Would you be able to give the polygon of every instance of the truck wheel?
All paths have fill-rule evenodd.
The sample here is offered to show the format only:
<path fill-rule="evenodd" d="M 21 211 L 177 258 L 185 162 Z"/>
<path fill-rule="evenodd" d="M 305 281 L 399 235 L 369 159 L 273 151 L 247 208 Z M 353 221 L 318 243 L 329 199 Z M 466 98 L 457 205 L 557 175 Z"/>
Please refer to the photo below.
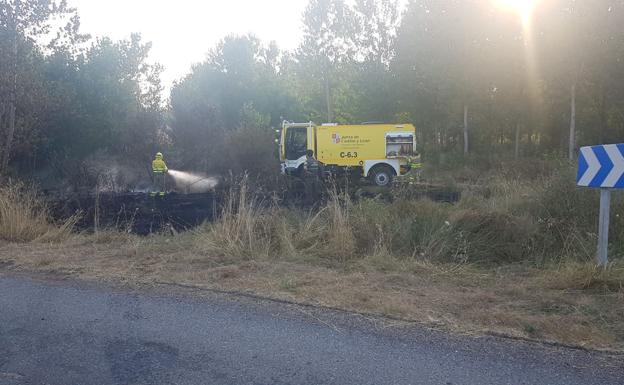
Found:
<path fill-rule="evenodd" d="M 373 168 L 373 169 L 370 173 L 372 181 L 375 185 L 381 187 L 385 187 L 390 185 L 395 174 L 394 170 L 388 166 L 378 166 Z"/>

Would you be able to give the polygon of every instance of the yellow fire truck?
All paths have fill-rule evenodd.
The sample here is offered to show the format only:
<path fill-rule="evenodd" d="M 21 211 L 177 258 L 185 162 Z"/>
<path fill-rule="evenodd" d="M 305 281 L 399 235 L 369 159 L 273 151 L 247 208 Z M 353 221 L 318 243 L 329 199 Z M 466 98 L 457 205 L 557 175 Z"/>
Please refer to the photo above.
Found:
<path fill-rule="evenodd" d="M 420 157 L 417 151 L 415 129 L 412 124 L 379 124 L 375 123 L 354 125 L 345 125 L 329 124 L 317 125 L 312 122 L 304 123 L 295 123 L 284 121 L 280 137 L 280 160 L 283 173 L 291 175 L 301 175 L 306 158 L 306 150 L 313 150 L 318 161 L 323 165 L 326 172 L 333 173 L 348 173 L 368 178 L 377 186 L 388 186 L 395 176 L 405 174 L 415 168 L 420 168 Z"/>

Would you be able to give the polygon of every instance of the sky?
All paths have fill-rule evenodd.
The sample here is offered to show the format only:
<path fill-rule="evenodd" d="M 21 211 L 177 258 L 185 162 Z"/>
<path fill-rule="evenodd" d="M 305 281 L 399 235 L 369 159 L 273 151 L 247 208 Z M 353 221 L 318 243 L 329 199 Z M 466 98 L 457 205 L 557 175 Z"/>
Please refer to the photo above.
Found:
<path fill-rule="evenodd" d="M 189 72 L 192 65 L 204 59 L 209 49 L 215 46 L 219 40 L 229 34 L 242 34 L 252 33 L 265 42 L 276 41 L 281 49 L 291 50 L 297 47 L 302 37 L 302 15 L 308 1 L 304 0 L 68 0 L 69 5 L 77 8 L 81 19 L 81 32 L 90 34 L 94 37 L 107 36 L 116 40 L 127 38 L 134 32 L 141 33 L 143 40 L 152 42 L 151 61 L 159 62 L 166 67 L 162 75 L 163 84 L 167 90 L 174 80 L 181 78 Z"/>

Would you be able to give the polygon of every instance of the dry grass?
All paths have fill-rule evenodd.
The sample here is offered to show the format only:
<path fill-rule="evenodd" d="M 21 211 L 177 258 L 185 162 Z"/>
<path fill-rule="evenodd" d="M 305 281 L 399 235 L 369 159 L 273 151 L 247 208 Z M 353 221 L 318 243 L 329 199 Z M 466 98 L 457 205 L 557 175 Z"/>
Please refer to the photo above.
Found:
<path fill-rule="evenodd" d="M 193 231 L 173 236 L 159 235 L 139 237 L 124 233 L 101 231 L 91 236 L 77 235 L 60 244 L 22 243 L 31 240 L 38 240 L 51 231 L 49 221 L 35 220 L 41 230 L 30 235 L 3 238 L 17 243 L 0 244 L 0 264 L 13 269 L 71 274 L 85 279 L 180 283 L 201 287 L 250 292 L 261 295 L 413 320 L 431 326 L 468 333 L 487 331 L 599 348 L 624 349 L 624 268 L 617 259 L 606 271 L 595 268 L 586 250 L 592 241 L 589 214 L 573 208 L 587 203 L 593 197 L 577 193 L 558 178 L 539 188 L 528 187 L 518 181 L 495 180 L 487 188 L 489 192 L 469 192 L 458 206 L 441 205 L 424 200 L 399 199 L 390 204 L 371 200 L 355 202 L 331 190 L 327 203 L 317 211 L 286 209 L 258 199 L 244 182 L 232 189 L 223 206 L 220 219 Z M 40 218 L 33 200 L 27 199 L 20 218 Z M 622 223 L 615 220 L 617 243 Z"/>
<path fill-rule="evenodd" d="M 21 183 L 10 183 L 0 187 L 0 239 L 8 241 L 19 242 L 35 241 L 44 242 L 61 242 L 71 236 L 74 226 L 79 219 L 77 215 L 59 224 L 53 223 L 47 207 L 37 195 L 36 190 Z"/>
<path fill-rule="evenodd" d="M 571 290 L 591 290 L 609 292 L 624 292 L 624 267 L 620 261 L 612 262 L 608 268 L 602 268 L 593 263 L 580 263 L 576 262 L 568 263 L 556 267 L 552 273 L 544 277 L 544 285 L 552 289 Z"/>
<path fill-rule="evenodd" d="M 264 203 L 248 192 L 248 183 L 244 180 L 237 186 L 232 188 L 226 198 L 221 211 L 220 220 L 216 222 L 206 224 L 195 232 L 197 235 L 196 248 L 203 252 L 239 258 L 269 256 L 271 247 L 271 233 L 266 219 L 271 217 L 271 211 L 261 209 Z"/>
<path fill-rule="evenodd" d="M 408 319 L 433 327 L 465 333 L 493 332 L 591 347 L 624 350 L 624 276 L 620 267 L 616 266 L 609 272 L 594 271 L 591 264 L 561 265 L 546 269 L 538 269 L 523 265 L 512 265 L 495 269 L 480 267 L 464 263 L 438 263 L 393 257 L 381 248 L 374 254 L 332 266 L 323 258 L 289 258 L 255 259 L 197 253 L 187 247 L 195 238 L 191 233 L 175 237 L 142 237 L 110 238 L 110 243 L 84 236 L 75 237 L 64 244 L 0 244 L 0 265 L 15 270 L 48 272 L 96 280 L 148 283 L 165 282 L 252 293 L 270 297 Z"/>
<path fill-rule="evenodd" d="M 317 212 L 297 211 L 280 208 L 273 202 L 263 201 L 248 191 L 248 184 L 244 180 L 231 189 L 224 202 L 218 221 L 206 224 L 193 232 L 195 250 L 206 255 L 217 255 L 240 259 L 268 260 L 277 257 L 291 259 L 319 258 L 339 263 L 343 263 L 356 254 L 356 241 L 350 221 L 349 199 L 331 191 L 328 203 Z"/>
<path fill-rule="evenodd" d="M 338 261 L 343 262 L 354 256 L 356 252 L 356 241 L 353 228 L 351 222 L 349 206 L 351 203 L 348 196 L 341 197 L 335 190 L 330 190 L 330 197 L 328 202 L 323 210 L 326 210 L 326 223 L 328 223 L 327 231 L 322 239 L 326 239 L 325 255 L 329 257 L 335 257 Z"/>

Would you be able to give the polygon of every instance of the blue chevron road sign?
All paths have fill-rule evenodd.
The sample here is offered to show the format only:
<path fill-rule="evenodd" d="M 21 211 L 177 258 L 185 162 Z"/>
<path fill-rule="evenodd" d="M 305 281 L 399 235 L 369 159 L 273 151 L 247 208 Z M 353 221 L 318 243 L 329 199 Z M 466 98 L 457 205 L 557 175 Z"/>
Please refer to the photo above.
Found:
<path fill-rule="evenodd" d="M 624 144 L 609 144 L 603 145 L 580 147 L 577 178 L 577 186 L 600 188 L 624 188 Z"/>
<path fill-rule="evenodd" d="M 610 197 L 611 189 L 618 188 L 624 188 L 624 144 L 610 144 L 604 145 L 588 146 L 580 148 L 577 178 L 577 185 L 587 187 L 600 188 L 600 200 L 598 240 L 597 256 L 598 264 L 606 268 L 608 264 L 608 243 L 610 207 Z"/>

